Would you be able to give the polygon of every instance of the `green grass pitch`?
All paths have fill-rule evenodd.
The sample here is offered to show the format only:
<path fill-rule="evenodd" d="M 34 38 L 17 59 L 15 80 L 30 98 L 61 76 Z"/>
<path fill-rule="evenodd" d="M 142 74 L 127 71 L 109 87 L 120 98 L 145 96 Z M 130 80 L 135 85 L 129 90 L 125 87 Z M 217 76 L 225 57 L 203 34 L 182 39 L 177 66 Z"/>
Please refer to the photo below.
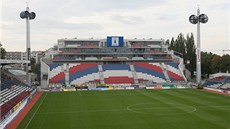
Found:
<path fill-rule="evenodd" d="M 52 92 L 44 93 L 39 100 L 23 120 L 18 127 L 18 129 L 230 129 L 230 97 L 228 96 L 205 92 L 201 90 L 191 89 L 171 89 L 169 90 L 141 90 L 107 91 L 87 91 L 65 92 Z"/>

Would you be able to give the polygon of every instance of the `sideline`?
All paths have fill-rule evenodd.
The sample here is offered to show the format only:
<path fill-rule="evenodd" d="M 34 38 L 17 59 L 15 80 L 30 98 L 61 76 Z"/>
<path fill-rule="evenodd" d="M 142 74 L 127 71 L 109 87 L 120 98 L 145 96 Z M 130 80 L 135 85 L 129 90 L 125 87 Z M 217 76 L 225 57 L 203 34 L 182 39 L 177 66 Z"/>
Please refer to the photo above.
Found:
<path fill-rule="evenodd" d="M 210 89 L 204 88 L 203 91 L 213 93 L 222 95 L 226 96 L 230 96 L 230 94 L 222 92 L 216 91 Z"/>
<path fill-rule="evenodd" d="M 17 127 L 24 118 L 26 115 L 38 100 L 43 93 L 44 92 L 39 92 L 35 94 L 35 95 L 24 108 L 17 116 L 6 128 L 7 129 L 16 129 Z"/>
<path fill-rule="evenodd" d="M 34 117 L 40 107 L 45 99 L 48 93 L 46 93 L 45 96 L 42 101 L 39 105 L 35 112 L 34 112 L 32 117 L 30 119 L 25 128 L 26 129 L 27 129 L 28 126 Z"/>

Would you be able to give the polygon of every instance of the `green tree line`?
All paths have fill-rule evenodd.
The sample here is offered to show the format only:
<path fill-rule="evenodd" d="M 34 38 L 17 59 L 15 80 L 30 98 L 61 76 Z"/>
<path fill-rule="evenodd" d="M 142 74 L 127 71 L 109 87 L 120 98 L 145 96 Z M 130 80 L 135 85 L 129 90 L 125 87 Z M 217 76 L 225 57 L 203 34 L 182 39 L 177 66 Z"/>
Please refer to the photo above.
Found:
<path fill-rule="evenodd" d="M 196 49 L 194 37 L 193 33 L 185 35 L 187 36 L 185 37 L 181 32 L 177 37 L 175 40 L 173 36 L 171 40 L 166 40 L 166 43 L 169 44 L 169 50 L 173 50 L 177 52 L 181 53 L 186 65 L 186 69 L 188 69 L 191 73 L 193 77 L 195 70 L 196 72 Z M 225 72 L 229 71 L 230 73 L 230 55 L 228 54 L 222 55 L 222 56 L 209 52 L 201 52 L 201 72 L 203 75 L 207 74 L 209 74 L 207 75 L 219 72 Z M 186 63 L 188 59 L 190 62 L 191 63 L 187 64 Z"/>

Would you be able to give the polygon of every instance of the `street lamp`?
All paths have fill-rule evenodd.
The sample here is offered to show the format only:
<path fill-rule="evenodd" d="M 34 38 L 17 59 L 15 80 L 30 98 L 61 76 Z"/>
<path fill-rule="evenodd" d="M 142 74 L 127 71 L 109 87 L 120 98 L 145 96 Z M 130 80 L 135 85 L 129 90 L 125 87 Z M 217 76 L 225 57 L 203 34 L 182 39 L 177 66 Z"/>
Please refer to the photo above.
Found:
<path fill-rule="evenodd" d="M 195 24 L 197 24 L 197 47 L 196 52 L 197 56 L 197 60 L 196 64 L 197 62 L 196 73 L 197 71 L 196 75 L 197 83 L 199 86 L 201 83 L 201 57 L 200 53 L 201 55 L 200 46 L 200 23 L 207 23 L 208 19 L 208 16 L 205 14 L 200 14 L 200 12 L 199 7 L 197 11 L 197 16 L 195 15 L 191 15 L 189 18 L 190 23 Z"/>
<path fill-rule="evenodd" d="M 35 19 L 36 15 L 34 12 L 29 12 L 29 8 L 27 4 L 26 11 L 22 11 L 20 14 L 20 18 L 22 19 L 26 19 L 26 55 L 27 53 L 26 60 L 28 60 L 30 62 L 31 56 L 30 41 L 30 25 L 29 20 L 31 20 Z M 28 78 L 28 82 L 31 86 L 31 63 L 28 63 L 26 65 L 26 71 Z"/>

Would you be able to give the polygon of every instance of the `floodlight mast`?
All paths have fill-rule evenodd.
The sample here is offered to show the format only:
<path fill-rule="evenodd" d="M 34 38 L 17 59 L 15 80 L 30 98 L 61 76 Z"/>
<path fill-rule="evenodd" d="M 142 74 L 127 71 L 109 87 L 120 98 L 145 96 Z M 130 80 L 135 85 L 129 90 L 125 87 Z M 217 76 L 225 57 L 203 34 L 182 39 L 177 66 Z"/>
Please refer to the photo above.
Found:
<path fill-rule="evenodd" d="M 27 63 L 26 66 L 26 71 L 28 78 L 28 83 L 31 84 L 31 59 L 30 60 L 31 55 L 29 54 L 31 54 L 30 49 L 30 21 L 28 16 L 26 19 L 26 55 L 27 53 L 26 57 L 26 61 L 27 59 L 30 63 Z M 29 12 L 29 8 L 27 5 L 26 10 L 27 11 Z"/>
<path fill-rule="evenodd" d="M 196 60 L 197 58 L 196 65 L 197 63 L 196 68 L 196 81 L 199 86 L 201 83 L 201 54 L 200 39 L 200 23 L 206 23 L 208 20 L 208 16 L 204 14 L 200 14 L 200 10 L 198 7 L 197 12 L 197 16 L 193 15 L 192 14 L 189 18 L 190 23 L 195 24 L 197 24 L 197 43 L 196 56 L 197 54 Z"/>
<path fill-rule="evenodd" d="M 26 66 L 26 71 L 28 78 L 28 82 L 31 86 L 31 62 L 30 62 L 31 60 L 31 55 L 30 40 L 30 20 L 33 20 L 36 16 L 37 15 L 33 12 L 29 12 L 29 10 L 28 1 L 27 4 L 26 11 L 22 11 L 20 14 L 21 19 L 26 19 L 26 61 L 27 59 L 30 63 L 27 63 Z"/>
<path fill-rule="evenodd" d="M 198 85 L 201 84 L 201 53 L 200 49 L 201 51 L 200 44 L 200 22 L 199 18 L 200 14 L 200 10 L 198 7 L 197 12 L 198 19 L 197 26 L 197 64 L 196 71 L 197 69 L 196 80 Z"/>

